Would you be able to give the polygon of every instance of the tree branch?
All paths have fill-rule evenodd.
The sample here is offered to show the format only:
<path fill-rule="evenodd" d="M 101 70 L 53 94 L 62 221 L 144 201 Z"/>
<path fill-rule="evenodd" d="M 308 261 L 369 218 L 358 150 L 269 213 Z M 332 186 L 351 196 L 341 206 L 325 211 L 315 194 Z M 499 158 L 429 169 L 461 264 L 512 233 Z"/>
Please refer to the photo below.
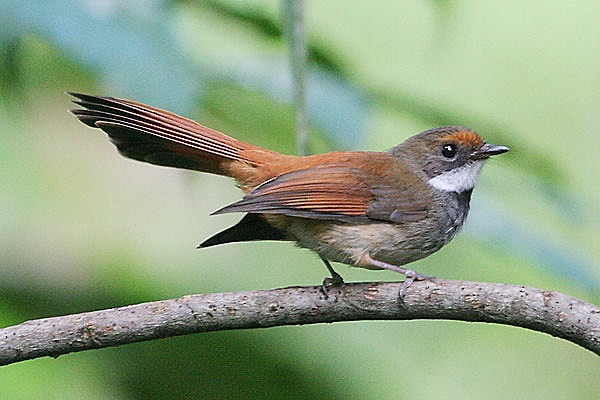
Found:
<path fill-rule="evenodd" d="M 326 296 L 319 286 L 295 287 L 249 292 L 190 295 L 175 299 L 144 303 L 130 306 L 29 321 L 0 330 L 0 365 L 46 356 L 56 357 L 68 353 L 199 332 L 358 320 L 442 319 L 499 323 L 523 327 L 566 339 L 600 355 L 600 308 L 596 306 L 560 293 L 522 286 L 461 281 L 428 280 L 414 283 L 402 301 L 398 297 L 399 283 L 354 283 L 332 288 Z"/>

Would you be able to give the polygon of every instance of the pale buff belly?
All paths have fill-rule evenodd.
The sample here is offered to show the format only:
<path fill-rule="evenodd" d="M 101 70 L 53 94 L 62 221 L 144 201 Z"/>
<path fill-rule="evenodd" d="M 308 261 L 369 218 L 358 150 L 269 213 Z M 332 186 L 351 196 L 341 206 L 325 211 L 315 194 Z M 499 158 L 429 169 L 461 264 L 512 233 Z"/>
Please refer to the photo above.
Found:
<path fill-rule="evenodd" d="M 375 222 L 359 225 L 339 223 L 330 221 L 302 220 L 290 218 L 287 230 L 297 241 L 299 246 L 313 250 L 325 259 L 368 269 L 379 269 L 364 262 L 365 255 L 377 260 L 400 266 L 425 257 L 438 250 L 454 236 L 459 227 L 452 227 L 442 230 L 426 224 L 422 225 L 404 225 L 382 222 Z"/>

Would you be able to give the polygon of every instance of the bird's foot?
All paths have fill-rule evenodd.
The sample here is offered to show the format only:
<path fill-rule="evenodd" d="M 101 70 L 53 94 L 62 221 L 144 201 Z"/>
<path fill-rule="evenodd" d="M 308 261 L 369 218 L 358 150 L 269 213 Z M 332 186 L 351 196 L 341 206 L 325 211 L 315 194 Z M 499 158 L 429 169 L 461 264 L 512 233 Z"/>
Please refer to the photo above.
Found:
<path fill-rule="evenodd" d="M 322 285 L 321 284 L 321 289 L 324 295 L 328 296 L 329 294 L 330 289 L 336 287 L 343 286 L 345 283 L 343 279 L 339 274 L 335 273 L 336 274 L 332 274 L 332 277 L 328 277 L 324 279 Z"/>
<path fill-rule="evenodd" d="M 399 298 L 404 298 L 407 290 L 412 284 L 415 281 L 433 279 L 436 277 L 420 274 L 415 271 L 411 269 L 408 269 L 401 273 L 405 275 L 406 278 L 402 284 L 399 293 Z"/>
<path fill-rule="evenodd" d="M 367 264 L 383 269 L 394 271 L 402 274 L 406 277 L 400 289 L 399 294 L 400 299 L 403 299 L 406 293 L 407 289 L 411 286 L 414 281 L 432 279 L 436 278 L 433 276 L 429 276 L 417 273 L 416 271 L 373 259 L 367 254 L 365 254 L 362 261 Z"/>
<path fill-rule="evenodd" d="M 344 285 L 345 283 L 341 275 L 340 275 L 332 268 L 330 263 L 326 259 L 322 259 L 331 275 L 331 277 L 324 278 L 321 288 L 324 294 L 327 296 L 331 288 Z"/>

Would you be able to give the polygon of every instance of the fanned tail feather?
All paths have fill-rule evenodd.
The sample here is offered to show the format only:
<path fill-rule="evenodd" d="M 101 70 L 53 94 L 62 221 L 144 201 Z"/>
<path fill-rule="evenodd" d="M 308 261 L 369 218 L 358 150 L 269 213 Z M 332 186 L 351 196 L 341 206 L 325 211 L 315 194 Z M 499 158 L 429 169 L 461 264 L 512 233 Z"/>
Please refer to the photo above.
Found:
<path fill-rule="evenodd" d="M 222 133 L 170 112 L 127 100 L 74 93 L 68 93 L 76 98 L 74 102 L 84 108 L 70 110 L 80 121 L 91 127 L 99 128 L 107 133 L 121 154 L 129 158 L 154 164 L 194 170 L 222 175 L 231 176 L 231 171 L 226 167 L 233 161 L 241 161 L 251 166 L 260 166 L 260 161 L 250 155 L 254 152 L 246 150 L 264 150 L 259 147 L 242 142 Z"/>

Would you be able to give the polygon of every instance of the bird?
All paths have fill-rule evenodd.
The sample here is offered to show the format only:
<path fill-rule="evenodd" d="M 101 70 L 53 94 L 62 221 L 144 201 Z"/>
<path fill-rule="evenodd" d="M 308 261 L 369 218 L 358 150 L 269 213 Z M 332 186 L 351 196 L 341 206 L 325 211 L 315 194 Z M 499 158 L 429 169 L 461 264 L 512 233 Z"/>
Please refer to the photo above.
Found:
<path fill-rule="evenodd" d="M 322 287 L 326 291 L 335 286 L 344 284 L 343 278 L 332 267 L 331 262 L 337 262 L 360 268 L 395 271 L 405 276 L 399 294 L 403 297 L 414 281 L 434 278 L 403 266 L 433 254 L 454 238 L 466 220 L 472 192 L 484 164 L 490 157 L 510 151 L 507 146 L 489 144 L 475 131 L 463 126 L 442 126 L 424 131 L 385 151 L 337 151 L 305 156 L 287 155 L 244 142 L 179 115 L 131 100 L 69 92 L 79 108 L 68 110 L 82 123 L 105 132 L 122 156 L 152 164 L 209 173 L 233 178 L 244 193 L 242 199 L 217 210 L 211 214 L 246 213 L 239 222 L 207 239 L 197 247 L 204 248 L 227 243 L 261 240 L 292 241 L 302 248 L 310 249 L 320 257 L 331 276 L 324 279 Z"/>

